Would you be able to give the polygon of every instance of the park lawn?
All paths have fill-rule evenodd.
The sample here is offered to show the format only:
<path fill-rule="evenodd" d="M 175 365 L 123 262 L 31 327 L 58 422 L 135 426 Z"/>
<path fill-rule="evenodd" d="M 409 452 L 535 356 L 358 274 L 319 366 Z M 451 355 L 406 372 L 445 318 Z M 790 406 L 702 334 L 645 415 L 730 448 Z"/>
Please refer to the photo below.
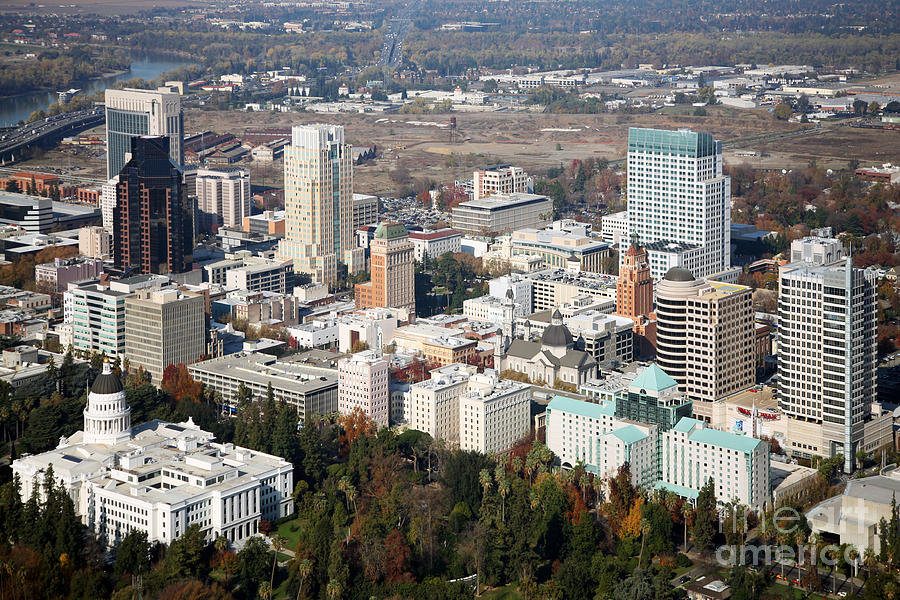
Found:
<path fill-rule="evenodd" d="M 494 589 L 484 593 L 480 596 L 481 600 L 524 600 L 522 595 L 517 590 L 515 584 L 510 584 L 501 588 Z"/>
<path fill-rule="evenodd" d="M 686 567 L 676 567 L 672 569 L 673 578 L 679 578 L 683 575 L 689 571 L 694 568 L 695 565 L 691 565 Z"/>
<path fill-rule="evenodd" d="M 277 534 L 284 538 L 286 540 L 285 548 L 293 551 L 297 548 L 299 541 L 299 519 L 295 519 L 282 523 L 277 529 Z"/>
<path fill-rule="evenodd" d="M 795 587 L 791 587 L 782 583 L 774 583 L 769 589 L 769 590 L 777 593 L 779 598 L 781 598 L 793 600 L 799 598 L 808 598 L 811 600 L 825 600 L 825 596 L 813 593 L 805 597 L 801 589 Z"/>

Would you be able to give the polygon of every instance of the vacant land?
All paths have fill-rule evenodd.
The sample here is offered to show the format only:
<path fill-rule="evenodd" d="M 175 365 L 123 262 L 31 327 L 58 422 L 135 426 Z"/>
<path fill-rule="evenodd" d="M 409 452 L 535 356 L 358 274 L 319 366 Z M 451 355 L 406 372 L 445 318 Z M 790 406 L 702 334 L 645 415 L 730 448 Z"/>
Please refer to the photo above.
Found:
<path fill-rule="evenodd" d="M 655 114 L 616 114 L 582 115 L 523 112 L 459 113 L 434 115 L 376 114 L 335 114 L 203 111 L 190 109 L 185 116 L 186 135 L 202 131 L 232 132 L 239 137 L 248 129 L 324 122 L 344 125 L 348 142 L 357 145 L 377 145 L 380 158 L 355 169 L 355 188 L 357 192 L 390 195 L 407 185 L 419 188 L 435 183 L 448 183 L 459 177 L 470 178 L 472 170 L 499 163 L 514 163 L 539 176 L 551 168 L 589 157 L 613 160 L 625 157 L 628 126 L 691 129 L 708 132 L 729 144 L 725 152 L 726 163 L 748 163 L 756 168 L 773 169 L 804 167 L 812 161 L 827 168 L 845 168 L 850 160 L 857 160 L 862 165 L 900 162 L 900 132 L 860 129 L 835 124 L 803 125 L 776 120 L 765 109 L 745 110 L 709 106 L 707 116 L 693 116 L 689 107 L 674 107 Z M 101 178 L 105 176 L 102 152 L 91 150 L 52 152 L 22 164 L 22 168 L 42 169 L 80 167 L 75 175 Z M 265 165 L 247 163 L 254 183 L 280 186 L 282 177 L 280 163 Z M 457 127 L 451 142 L 450 117 L 456 117 Z M 91 132 L 103 134 L 103 127 Z"/>
<path fill-rule="evenodd" d="M 81 14 L 118 15 L 132 14 L 155 8 L 178 8 L 199 5 L 199 2 L 188 0 L 68 0 L 54 3 L 40 3 L 4 0 L 0 0 L 0 12 L 39 14 L 43 13 L 52 14 L 67 14 L 72 15 Z"/>

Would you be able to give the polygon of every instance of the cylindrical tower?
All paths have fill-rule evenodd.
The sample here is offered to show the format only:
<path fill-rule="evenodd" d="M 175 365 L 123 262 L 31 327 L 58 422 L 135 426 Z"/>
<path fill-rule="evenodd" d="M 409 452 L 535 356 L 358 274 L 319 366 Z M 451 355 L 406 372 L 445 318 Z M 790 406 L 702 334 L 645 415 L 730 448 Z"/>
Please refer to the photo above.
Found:
<path fill-rule="evenodd" d="M 84 412 L 84 427 L 83 442 L 87 444 L 99 444 L 112 445 L 131 439 L 130 407 L 126 402 L 126 395 L 120 379 L 113 373 L 108 362 L 104 362 L 103 369 L 94 381 L 89 392 L 87 406 Z"/>

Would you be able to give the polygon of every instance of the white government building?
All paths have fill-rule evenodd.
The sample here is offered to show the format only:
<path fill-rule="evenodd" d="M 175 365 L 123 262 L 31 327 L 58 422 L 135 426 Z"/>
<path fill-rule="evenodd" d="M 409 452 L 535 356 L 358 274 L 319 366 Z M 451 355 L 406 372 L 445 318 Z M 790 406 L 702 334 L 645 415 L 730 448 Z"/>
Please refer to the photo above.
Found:
<path fill-rule="evenodd" d="M 260 519 L 275 520 L 293 513 L 293 465 L 278 457 L 227 444 L 213 443 L 213 434 L 202 430 L 190 420 L 177 424 L 155 420 L 136 427 L 131 426 L 130 411 L 122 384 L 107 362 L 91 387 L 84 415 L 84 430 L 62 439 L 56 449 L 37 455 L 24 455 L 12 464 L 13 473 L 21 479 L 23 502 L 40 490 L 47 470 L 52 465 L 55 478 L 68 492 L 83 523 L 111 546 L 115 546 L 131 531 L 146 531 L 149 542 L 171 543 L 194 524 L 198 524 L 209 542 L 222 535 L 238 548 L 257 531 Z"/>

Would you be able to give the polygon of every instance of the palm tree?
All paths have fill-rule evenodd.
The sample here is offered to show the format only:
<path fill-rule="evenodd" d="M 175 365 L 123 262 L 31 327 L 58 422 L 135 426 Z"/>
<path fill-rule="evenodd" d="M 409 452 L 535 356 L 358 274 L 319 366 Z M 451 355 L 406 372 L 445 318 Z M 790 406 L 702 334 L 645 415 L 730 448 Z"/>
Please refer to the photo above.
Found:
<path fill-rule="evenodd" d="M 304 585 L 306 580 L 311 574 L 312 568 L 312 564 L 310 560 L 305 558 L 297 564 L 297 572 L 300 579 L 300 584 L 298 589 L 297 600 L 300 600 L 302 595 Z"/>
<path fill-rule="evenodd" d="M 225 553 L 228 549 L 229 543 L 228 539 L 223 536 L 220 536 L 215 539 L 214 545 L 225 572 L 226 587 L 229 580 L 229 565 L 228 561 L 224 559 Z"/>
<path fill-rule="evenodd" d="M 690 518 L 693 514 L 693 509 L 692 505 L 688 502 L 684 502 L 682 506 L 682 511 L 684 527 L 684 552 L 687 553 L 688 549 L 688 522 Z"/>
<path fill-rule="evenodd" d="M 337 600 L 342 594 L 342 589 L 340 583 L 334 580 L 330 580 L 326 587 L 326 594 L 330 600 Z"/>
<path fill-rule="evenodd" d="M 875 554 L 873 549 L 870 547 L 864 551 L 863 558 L 863 562 L 866 568 L 866 579 L 868 579 L 871 573 L 872 568 L 877 564 L 877 558 Z"/>
<path fill-rule="evenodd" d="M 638 568 L 640 568 L 644 549 L 646 535 L 651 531 L 651 525 L 649 519 L 643 518 L 641 520 L 641 548 L 639 556 Z"/>
<path fill-rule="evenodd" d="M 505 522 L 505 500 L 511 489 L 511 485 L 508 477 L 504 473 L 497 481 L 498 492 L 501 497 L 501 522 Z"/>
<path fill-rule="evenodd" d="M 266 582 L 262 582 L 259 587 L 258 592 L 259 597 L 263 600 L 269 600 L 272 596 L 272 589 L 270 584 Z"/>
<path fill-rule="evenodd" d="M 851 578 L 851 595 L 853 595 L 854 587 L 854 581 L 857 576 L 858 571 L 859 557 L 859 551 L 855 546 L 851 546 L 847 551 L 847 556 L 853 568 L 853 575 Z"/>
<path fill-rule="evenodd" d="M 487 494 L 492 484 L 492 476 L 490 470 L 486 469 L 482 469 L 479 473 L 479 481 L 482 487 L 484 495 L 488 495 Z"/>
<path fill-rule="evenodd" d="M 277 534 L 271 537 L 272 546 L 274 550 L 273 557 L 273 563 L 269 585 L 270 589 L 274 589 L 274 574 L 277 563 L 278 553 L 285 547 L 287 539 Z"/>

